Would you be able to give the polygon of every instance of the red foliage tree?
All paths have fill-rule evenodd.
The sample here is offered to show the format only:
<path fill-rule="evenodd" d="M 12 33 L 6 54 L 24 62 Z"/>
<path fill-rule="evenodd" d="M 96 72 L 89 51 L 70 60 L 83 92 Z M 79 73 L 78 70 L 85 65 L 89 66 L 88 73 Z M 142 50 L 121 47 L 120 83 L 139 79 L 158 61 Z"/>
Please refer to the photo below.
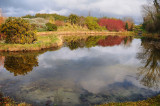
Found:
<path fill-rule="evenodd" d="M 125 24 L 122 20 L 118 19 L 109 19 L 103 18 L 99 20 L 98 23 L 100 26 L 104 26 L 110 31 L 125 31 Z"/>
<path fill-rule="evenodd" d="M 119 37 L 121 36 L 109 36 L 105 39 L 101 40 L 99 40 L 98 45 L 106 47 L 107 46 L 112 46 L 119 45 L 124 41 L 125 37 L 123 36 Z"/>

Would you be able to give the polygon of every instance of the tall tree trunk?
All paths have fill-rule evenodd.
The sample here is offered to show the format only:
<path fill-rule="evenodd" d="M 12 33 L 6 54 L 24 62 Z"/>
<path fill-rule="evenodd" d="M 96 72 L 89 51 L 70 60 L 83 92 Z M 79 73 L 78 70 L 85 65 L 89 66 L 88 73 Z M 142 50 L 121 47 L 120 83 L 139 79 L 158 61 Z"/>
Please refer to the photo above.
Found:
<path fill-rule="evenodd" d="M 156 12 L 159 13 L 160 11 L 160 5 L 158 1 L 156 0 L 154 0 L 154 5 L 156 9 Z"/>

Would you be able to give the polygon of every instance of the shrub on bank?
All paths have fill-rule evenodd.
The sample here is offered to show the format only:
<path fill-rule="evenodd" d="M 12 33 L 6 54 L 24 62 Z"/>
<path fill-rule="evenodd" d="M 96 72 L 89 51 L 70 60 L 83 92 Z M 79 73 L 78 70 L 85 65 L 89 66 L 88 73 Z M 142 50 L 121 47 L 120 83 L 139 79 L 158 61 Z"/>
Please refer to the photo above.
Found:
<path fill-rule="evenodd" d="M 57 31 L 57 26 L 54 24 L 50 23 L 46 23 L 47 30 L 50 31 Z"/>
<path fill-rule="evenodd" d="M 3 40 L 5 38 L 4 33 L 3 35 L 0 31 L 0 40 Z M 0 17 L 0 27 L 1 25 L 4 21 L 3 17 Z"/>
<path fill-rule="evenodd" d="M 6 35 L 5 41 L 6 43 L 17 44 L 23 44 L 27 43 L 28 44 L 32 43 L 37 40 L 36 36 L 36 32 L 33 26 L 27 21 L 21 18 L 15 18 L 12 17 L 8 18 L 4 24 L 3 23 L 0 29 L 0 32 L 4 34 L 5 35 Z"/>
<path fill-rule="evenodd" d="M 109 19 L 103 18 L 99 20 L 98 23 L 100 26 L 104 26 L 110 31 L 124 31 L 125 29 L 125 24 L 122 20 L 116 19 Z"/>
<path fill-rule="evenodd" d="M 75 24 L 77 24 L 79 19 L 79 17 L 75 14 L 71 14 L 68 18 L 68 19 L 72 25 Z"/>
<path fill-rule="evenodd" d="M 40 18 L 24 18 L 24 19 L 29 21 L 29 23 L 34 25 L 34 26 L 37 30 L 38 32 L 42 32 L 47 31 L 47 28 L 45 24 L 49 22 L 49 20 L 48 19 Z"/>
<path fill-rule="evenodd" d="M 98 18 L 94 17 L 92 17 L 88 16 L 87 18 L 86 16 L 85 23 L 89 30 L 98 30 L 99 31 L 106 30 L 106 28 L 102 26 L 101 26 L 96 22 L 98 22 Z"/>
<path fill-rule="evenodd" d="M 60 26 L 58 27 L 58 31 L 88 31 L 90 30 L 86 27 L 83 27 L 75 24 L 71 25 L 71 23 L 65 23 L 65 25 L 64 26 Z"/>

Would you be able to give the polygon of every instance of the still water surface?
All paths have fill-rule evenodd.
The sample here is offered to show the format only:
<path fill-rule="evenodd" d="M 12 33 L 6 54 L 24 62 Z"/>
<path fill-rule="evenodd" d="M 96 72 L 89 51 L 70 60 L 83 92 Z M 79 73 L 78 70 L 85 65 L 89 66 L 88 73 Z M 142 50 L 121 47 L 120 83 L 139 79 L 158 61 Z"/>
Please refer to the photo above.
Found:
<path fill-rule="evenodd" d="M 117 102 L 134 101 L 143 100 L 150 97 L 160 94 L 159 84 L 160 78 L 160 49 L 156 46 L 159 41 L 150 39 L 135 39 L 131 37 L 114 37 L 110 36 L 108 37 L 98 37 L 78 38 L 74 39 L 70 38 L 66 38 L 64 47 L 61 48 L 55 51 L 45 51 L 29 53 L 0 53 L 0 90 L 5 96 L 9 96 L 13 98 L 19 102 L 26 102 L 32 104 L 35 106 L 55 105 L 64 105 L 68 106 L 77 105 L 90 105 L 101 104 L 111 102 Z"/>

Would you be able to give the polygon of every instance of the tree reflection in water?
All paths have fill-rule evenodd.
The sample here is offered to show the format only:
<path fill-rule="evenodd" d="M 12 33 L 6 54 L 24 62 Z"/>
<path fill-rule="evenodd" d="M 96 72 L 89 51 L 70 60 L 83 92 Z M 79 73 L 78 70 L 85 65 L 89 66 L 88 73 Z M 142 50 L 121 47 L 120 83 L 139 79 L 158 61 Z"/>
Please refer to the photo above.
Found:
<path fill-rule="evenodd" d="M 91 36 L 83 37 L 72 36 L 68 37 L 64 37 L 65 43 L 71 50 L 76 50 L 74 49 L 82 48 L 84 47 L 89 48 L 97 46 L 101 46 L 105 47 L 110 46 L 114 46 L 122 44 L 128 47 L 129 47 L 133 39 L 133 37 L 127 36 Z"/>
<path fill-rule="evenodd" d="M 101 40 L 98 41 L 98 45 L 105 47 L 108 46 L 113 46 L 122 44 L 130 46 L 130 45 L 132 41 L 132 37 L 128 36 L 130 37 L 124 36 L 107 36 L 105 39 Z"/>
<path fill-rule="evenodd" d="M 5 56 L 0 56 L 0 67 L 3 67 L 4 65 Z"/>
<path fill-rule="evenodd" d="M 151 39 L 147 38 L 143 38 L 145 39 L 142 39 L 142 43 L 141 46 L 142 44 L 141 52 L 137 54 L 137 58 L 141 60 L 141 62 L 145 65 L 141 67 L 137 70 L 139 71 L 138 73 L 138 77 L 143 85 L 148 87 L 150 88 L 154 87 L 152 88 L 157 88 L 159 87 L 160 77 L 160 40 Z"/>
<path fill-rule="evenodd" d="M 26 75 L 27 73 L 32 71 L 34 69 L 32 68 L 38 66 L 38 60 L 36 55 L 26 54 L 28 55 L 23 54 L 21 55 L 10 55 L 5 57 L 4 68 L 5 66 L 6 70 L 11 71 L 9 72 L 14 73 L 15 76 L 22 75 Z"/>
<path fill-rule="evenodd" d="M 13 56 L 7 56 L 4 63 L 5 63 L 4 66 L 6 69 L 12 73 L 14 73 L 15 76 L 20 75 L 24 75 L 33 70 L 33 66 L 34 67 L 38 66 L 38 62 L 36 56 L 17 56 L 19 57 Z"/>

